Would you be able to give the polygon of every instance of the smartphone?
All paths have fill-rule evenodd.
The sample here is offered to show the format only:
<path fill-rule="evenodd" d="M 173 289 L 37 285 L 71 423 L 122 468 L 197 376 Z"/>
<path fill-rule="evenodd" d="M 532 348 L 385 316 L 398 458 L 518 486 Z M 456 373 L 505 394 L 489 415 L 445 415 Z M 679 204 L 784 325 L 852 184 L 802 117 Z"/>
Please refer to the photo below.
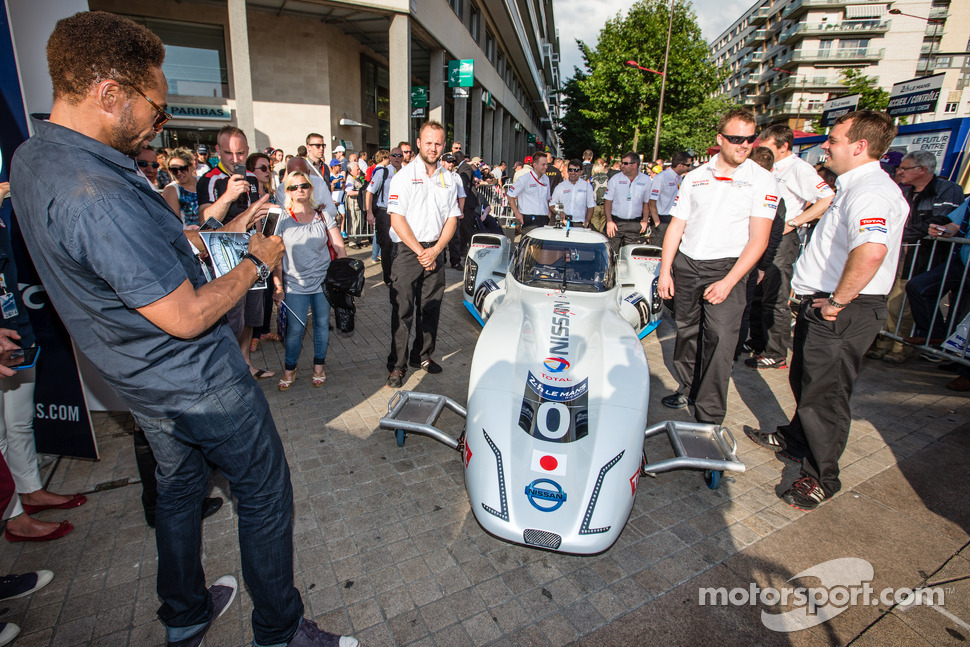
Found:
<path fill-rule="evenodd" d="M 34 346 L 24 349 L 16 349 L 5 351 L 0 355 L 0 364 L 16 370 L 25 370 L 34 367 L 40 351 L 40 346 Z"/>
<path fill-rule="evenodd" d="M 233 166 L 233 175 L 239 175 L 245 178 L 247 170 L 245 164 L 237 164 Z"/>
<path fill-rule="evenodd" d="M 276 235 L 278 225 L 282 212 L 281 207 L 275 206 L 269 209 L 264 221 L 262 232 L 266 237 Z"/>

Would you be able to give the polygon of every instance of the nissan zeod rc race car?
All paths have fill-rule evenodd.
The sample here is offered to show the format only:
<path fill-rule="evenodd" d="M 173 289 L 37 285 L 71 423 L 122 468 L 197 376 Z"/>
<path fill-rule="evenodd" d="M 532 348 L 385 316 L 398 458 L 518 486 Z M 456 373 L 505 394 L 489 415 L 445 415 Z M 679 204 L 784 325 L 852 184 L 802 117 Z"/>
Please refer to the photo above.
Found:
<path fill-rule="evenodd" d="M 444 396 L 398 390 L 380 427 L 395 431 L 401 447 L 408 433 L 428 435 L 460 451 L 465 469 L 466 489 L 477 521 L 491 534 L 516 543 L 569 553 L 590 554 L 606 551 L 618 538 L 630 513 L 641 474 L 688 468 L 704 470 L 710 487 L 717 487 L 722 470 L 743 471 L 734 440 L 726 428 L 695 423 L 663 422 L 648 427 L 649 373 L 647 359 L 639 339 L 659 324 L 659 306 L 654 310 L 656 267 L 645 264 L 659 261 L 659 249 L 635 245 L 622 249 L 619 262 L 613 261 L 607 239 L 593 231 L 545 227 L 526 234 L 513 254 L 505 237 L 475 235 L 466 264 L 464 295 L 473 299 L 469 309 L 484 325 L 473 355 L 466 408 Z M 676 457 L 648 464 L 644 452 L 644 438 L 662 434 L 667 436 Z M 464 432 L 457 438 L 433 426 L 445 407 L 467 418 Z"/>

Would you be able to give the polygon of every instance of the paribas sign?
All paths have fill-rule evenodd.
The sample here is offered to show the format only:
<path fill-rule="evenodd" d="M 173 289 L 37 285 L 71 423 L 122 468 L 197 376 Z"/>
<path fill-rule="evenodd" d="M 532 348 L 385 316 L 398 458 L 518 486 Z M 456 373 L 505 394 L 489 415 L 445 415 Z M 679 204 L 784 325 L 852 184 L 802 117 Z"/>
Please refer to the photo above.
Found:
<path fill-rule="evenodd" d="M 223 106 L 203 105 L 191 105 L 169 104 L 168 111 L 177 119 L 203 120 L 214 121 L 229 121 L 231 118 L 231 110 L 227 107 Z"/>

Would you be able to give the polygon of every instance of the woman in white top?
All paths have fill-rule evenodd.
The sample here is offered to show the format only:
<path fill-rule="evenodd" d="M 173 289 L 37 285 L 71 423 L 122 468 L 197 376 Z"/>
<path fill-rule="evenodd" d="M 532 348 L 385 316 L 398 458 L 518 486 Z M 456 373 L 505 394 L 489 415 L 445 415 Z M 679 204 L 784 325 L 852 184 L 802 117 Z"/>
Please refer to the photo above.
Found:
<path fill-rule="evenodd" d="M 293 171 L 284 179 L 285 195 L 284 213 L 276 231 L 283 239 L 285 250 L 282 264 L 274 271 L 274 301 L 287 309 L 288 319 L 285 346 L 284 372 L 278 384 L 279 391 L 288 390 L 294 381 L 308 312 L 312 310 L 314 350 L 312 386 L 321 388 L 326 380 L 325 363 L 329 331 L 330 306 L 323 292 L 323 284 L 332 257 L 344 257 L 346 253 L 340 231 L 334 219 L 313 200 L 313 186 L 308 175 L 301 171 Z"/>

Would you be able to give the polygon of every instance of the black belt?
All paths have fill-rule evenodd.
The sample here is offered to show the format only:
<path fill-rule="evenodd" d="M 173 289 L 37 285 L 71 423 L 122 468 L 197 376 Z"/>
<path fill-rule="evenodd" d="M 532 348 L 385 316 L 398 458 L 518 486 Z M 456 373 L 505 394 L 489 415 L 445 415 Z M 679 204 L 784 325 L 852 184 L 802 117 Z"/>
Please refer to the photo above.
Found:
<path fill-rule="evenodd" d="M 863 303 L 878 303 L 886 301 L 886 295 L 859 294 L 851 301 L 854 302 L 860 301 Z M 794 296 L 800 301 L 804 301 L 807 299 L 828 298 L 832 294 L 828 292 L 820 291 L 808 294 L 796 295 Z"/>
<path fill-rule="evenodd" d="M 437 244 L 437 240 L 430 242 L 419 242 L 423 249 L 427 249 L 433 247 Z M 404 242 L 398 242 L 397 245 L 400 245 L 407 249 L 409 249 Z"/>

